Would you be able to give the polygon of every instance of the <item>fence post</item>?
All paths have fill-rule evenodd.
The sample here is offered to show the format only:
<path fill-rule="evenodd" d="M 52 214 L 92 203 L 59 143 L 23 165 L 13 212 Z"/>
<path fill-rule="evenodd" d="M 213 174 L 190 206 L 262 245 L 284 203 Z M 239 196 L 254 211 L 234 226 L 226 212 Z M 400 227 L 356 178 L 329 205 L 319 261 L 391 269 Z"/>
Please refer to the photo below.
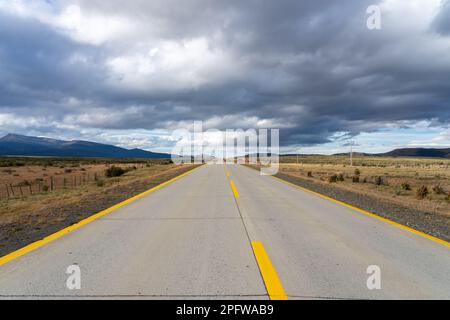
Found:
<path fill-rule="evenodd" d="M 7 192 L 8 200 L 10 197 L 10 192 L 9 191 L 8 186 L 9 185 L 5 184 Z"/>
<path fill-rule="evenodd" d="M 15 197 L 15 193 L 12 185 L 11 183 L 10 186 L 12 193 L 13 197 Z"/>
<path fill-rule="evenodd" d="M 33 195 L 32 187 L 30 183 L 29 185 L 30 195 Z"/>

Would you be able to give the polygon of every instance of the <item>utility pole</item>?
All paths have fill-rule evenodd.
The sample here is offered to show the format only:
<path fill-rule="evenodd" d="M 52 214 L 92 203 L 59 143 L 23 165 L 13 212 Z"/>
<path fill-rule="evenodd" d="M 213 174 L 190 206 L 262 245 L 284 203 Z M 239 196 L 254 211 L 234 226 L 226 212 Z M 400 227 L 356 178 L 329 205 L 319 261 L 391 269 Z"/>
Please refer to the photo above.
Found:
<path fill-rule="evenodd" d="M 350 164 L 352 168 L 353 166 L 353 150 L 354 140 L 351 140 L 350 145 Z"/>

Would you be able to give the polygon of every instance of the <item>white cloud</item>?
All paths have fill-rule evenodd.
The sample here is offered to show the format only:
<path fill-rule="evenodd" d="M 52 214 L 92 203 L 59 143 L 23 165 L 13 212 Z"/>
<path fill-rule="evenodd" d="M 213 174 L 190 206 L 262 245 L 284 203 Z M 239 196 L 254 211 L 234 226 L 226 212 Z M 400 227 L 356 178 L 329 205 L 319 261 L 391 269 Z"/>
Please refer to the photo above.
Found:
<path fill-rule="evenodd" d="M 63 7 L 59 10 L 48 1 L 7 0 L 2 0 L 0 3 L 0 10 L 17 15 L 36 19 L 42 23 L 52 26 L 58 31 L 77 41 L 94 45 L 100 45 L 106 42 L 126 36 L 134 31 L 135 24 L 129 19 L 125 17 L 117 15 L 103 15 L 86 11 L 76 4 L 69 4 Z"/>
<path fill-rule="evenodd" d="M 196 88 L 206 85 L 213 84 L 217 81 L 222 81 L 226 78 L 232 76 L 238 67 L 239 63 L 233 65 L 231 56 L 226 51 L 213 49 L 206 38 L 198 38 L 179 41 L 163 41 L 150 45 L 138 45 L 124 55 L 109 58 L 107 64 L 110 68 L 113 85 L 123 86 L 149 92 L 157 92 L 163 90 L 175 91 Z"/>

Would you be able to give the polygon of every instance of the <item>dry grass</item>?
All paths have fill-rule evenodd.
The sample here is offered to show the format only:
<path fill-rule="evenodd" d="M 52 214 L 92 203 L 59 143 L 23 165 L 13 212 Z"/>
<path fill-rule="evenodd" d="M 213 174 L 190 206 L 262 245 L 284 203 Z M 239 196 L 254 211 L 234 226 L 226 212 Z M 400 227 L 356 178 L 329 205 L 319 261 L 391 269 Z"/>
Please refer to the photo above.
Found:
<path fill-rule="evenodd" d="M 89 159 L 68 159 L 46 158 L 0 158 L 0 199 L 11 198 L 25 197 L 33 194 L 64 189 L 78 188 L 91 182 L 97 182 L 105 177 L 105 171 L 112 166 L 117 166 L 126 169 L 141 169 L 145 167 L 164 163 L 168 163 L 168 160 L 139 160 Z"/>
<path fill-rule="evenodd" d="M 24 197 L 10 198 L 11 199 L 4 198 L 0 200 L 0 223 L 9 223 L 13 221 L 17 221 L 21 215 L 27 216 L 32 212 L 40 210 L 49 206 L 56 207 L 69 204 L 73 204 L 81 206 L 84 205 L 80 201 L 81 197 L 88 195 L 92 196 L 101 195 L 109 190 L 119 186 L 127 186 L 137 182 L 151 180 L 158 180 L 158 177 L 171 176 L 176 174 L 181 168 L 172 164 L 164 165 L 158 164 L 154 164 L 150 166 L 142 165 L 120 177 L 112 178 L 105 178 L 103 174 L 104 170 L 109 164 L 91 165 L 88 170 L 99 173 L 99 177 L 97 181 L 91 181 L 79 186 L 76 188 L 64 188 L 58 189 L 52 192 L 32 194 Z M 21 167 L 21 172 L 24 176 L 28 177 L 39 172 L 35 167 Z M 53 168 L 50 172 L 54 173 L 59 172 L 59 168 Z M 0 180 L 3 184 L 5 180 Z M 130 166 L 127 162 L 126 166 Z"/>
<path fill-rule="evenodd" d="M 388 158 L 374 157 L 361 157 L 355 158 L 353 167 L 349 165 L 349 159 L 345 157 L 308 156 L 300 158 L 300 164 L 296 163 L 296 157 L 281 159 L 280 169 L 282 173 L 307 179 L 317 183 L 328 184 L 332 181 L 333 186 L 364 195 L 369 195 L 381 200 L 429 212 L 450 215 L 450 160 L 440 159 Z M 427 188 L 429 194 L 419 191 L 423 187 Z"/>

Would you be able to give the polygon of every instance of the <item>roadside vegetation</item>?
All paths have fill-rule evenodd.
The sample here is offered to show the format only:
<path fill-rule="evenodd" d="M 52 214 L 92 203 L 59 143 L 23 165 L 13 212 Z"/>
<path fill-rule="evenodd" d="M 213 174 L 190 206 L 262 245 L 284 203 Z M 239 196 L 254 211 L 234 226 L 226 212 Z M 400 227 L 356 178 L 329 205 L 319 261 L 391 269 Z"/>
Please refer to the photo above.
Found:
<path fill-rule="evenodd" d="M 157 165 L 168 165 L 173 163 L 170 159 L 141 160 L 137 159 L 77 159 L 55 158 L 0 158 L 0 200 L 7 199 L 23 198 L 33 195 L 57 191 L 63 189 L 76 189 L 88 184 L 96 183 L 101 185 L 104 178 L 108 178 L 121 176 L 128 172 Z"/>
<path fill-rule="evenodd" d="M 427 212 L 432 212 L 450 216 L 450 160 L 444 159 L 368 157 L 355 157 L 354 166 L 350 165 L 348 157 L 342 156 L 307 156 L 299 158 L 299 164 L 296 157 L 281 157 L 280 172 L 287 175 L 301 178 L 321 185 L 330 185 L 337 188 L 368 196 L 381 201 L 397 204 Z"/>

